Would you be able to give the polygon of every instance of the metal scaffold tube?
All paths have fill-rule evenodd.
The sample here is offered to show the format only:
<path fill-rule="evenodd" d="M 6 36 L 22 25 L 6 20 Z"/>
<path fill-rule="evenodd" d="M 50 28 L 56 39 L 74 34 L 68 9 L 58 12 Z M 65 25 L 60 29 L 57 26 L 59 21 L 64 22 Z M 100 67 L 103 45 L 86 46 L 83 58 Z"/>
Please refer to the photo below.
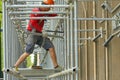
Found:
<path fill-rule="evenodd" d="M 75 66 L 79 67 L 78 66 L 78 37 L 77 33 L 78 35 L 77 31 L 78 27 L 77 20 L 78 13 L 77 15 L 78 11 L 77 13 L 77 0 L 74 0 L 74 19 L 75 17 L 74 22 L 74 29 L 75 27 L 74 32 L 75 43 L 74 46 L 75 44 L 74 49 L 75 53 L 74 51 L 75 55 Z M 76 80 L 80 79 L 78 77 L 78 73 L 76 73 Z"/>
<path fill-rule="evenodd" d="M 63 36 L 52 35 L 44 33 L 39 33 L 31 32 L 27 32 L 27 34 L 31 34 L 38 35 L 46 36 L 47 38 L 47 36 L 51 37 L 62 38 L 63 40 Z"/>
<path fill-rule="evenodd" d="M 44 0 L 16 0 L 19 2 L 39 2 Z"/>
<path fill-rule="evenodd" d="M 73 13 L 73 7 L 71 5 L 70 10 L 70 19 L 71 17 L 70 22 L 70 68 L 74 66 L 74 56 L 75 58 L 74 53 L 74 46 L 73 45 L 75 44 L 73 43 L 74 39 L 73 34 L 74 36 L 73 31 L 74 33 L 73 25 L 74 21 L 73 23 L 73 16 L 74 18 Z M 73 80 L 74 80 L 74 75 L 70 75 L 70 79 Z M 72 3 L 69 4 L 72 5 Z"/>
<path fill-rule="evenodd" d="M 114 20 L 120 20 L 120 19 L 110 18 L 77 18 L 77 20 L 105 20 L 109 21 Z"/>
<path fill-rule="evenodd" d="M 18 20 L 18 19 L 22 20 L 33 19 L 37 19 L 35 20 L 40 19 L 66 19 L 66 17 L 11 17 L 12 20 Z"/>
<path fill-rule="evenodd" d="M 2 56 L 4 56 L 3 60 L 4 58 L 4 63 L 5 69 L 8 65 L 7 59 L 8 55 L 7 53 L 8 49 L 7 46 L 5 45 L 7 45 L 6 41 L 7 43 L 6 39 L 7 41 L 6 36 L 7 38 L 6 33 L 6 21 L 7 17 L 6 19 L 6 13 L 7 11 L 5 7 L 5 3 L 4 1 L 2 5 L 3 13 L 3 27 L 4 25 L 3 30 L 3 36 L 4 34 L 3 39 L 3 48 L 4 46 L 3 52 L 6 53 Z M 3 77 L 4 75 L 4 80 L 7 80 L 8 76 L 4 73 L 4 74 Z"/>
<path fill-rule="evenodd" d="M 57 8 L 69 8 L 71 6 L 69 5 L 31 5 L 25 4 L 27 5 L 6 5 L 7 8 L 29 8 L 40 7 L 44 7 Z"/>
<path fill-rule="evenodd" d="M 108 46 L 108 44 L 114 37 L 115 36 L 120 33 L 120 30 L 118 30 L 118 31 L 110 35 L 106 41 L 105 41 L 103 45 L 106 47 Z"/>
<path fill-rule="evenodd" d="M 50 75 L 47 77 L 48 79 L 51 78 L 63 75 L 70 73 L 73 73 L 77 71 L 77 69 L 78 68 L 74 67 L 73 68 L 59 72 L 52 75 Z"/>
<path fill-rule="evenodd" d="M 100 37 L 101 37 L 102 34 L 100 33 L 91 40 L 93 41 L 97 41 L 95 40 L 99 38 Z"/>
<path fill-rule="evenodd" d="M 66 14 L 68 12 L 60 12 L 56 11 L 48 12 L 29 12 L 31 11 L 27 12 L 19 11 L 14 12 L 16 11 L 12 12 L 14 11 L 8 13 L 11 15 L 12 14 L 16 15 L 19 14 L 32 14 L 30 13 L 35 14 L 53 14 L 51 13 L 60 14 Z"/>
<path fill-rule="evenodd" d="M 94 32 L 92 31 L 100 31 L 100 29 L 86 29 L 88 30 L 84 29 L 80 29 L 80 30 L 77 31 L 79 32 L 83 32 L 90 31 Z"/>

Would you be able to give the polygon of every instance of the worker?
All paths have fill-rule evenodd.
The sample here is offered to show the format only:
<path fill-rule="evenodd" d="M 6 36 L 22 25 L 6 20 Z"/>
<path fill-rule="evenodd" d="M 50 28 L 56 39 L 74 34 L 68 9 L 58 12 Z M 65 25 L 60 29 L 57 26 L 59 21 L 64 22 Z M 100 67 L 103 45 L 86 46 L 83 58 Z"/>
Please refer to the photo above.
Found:
<path fill-rule="evenodd" d="M 44 48 L 45 50 L 49 51 L 53 64 L 54 68 L 60 70 L 62 70 L 61 66 L 59 66 L 57 60 L 54 46 L 52 42 L 51 42 L 49 38 L 46 37 L 44 41 L 44 45 L 43 43 L 42 45 L 44 37 L 39 35 L 31 34 L 29 34 L 27 39 L 26 41 L 26 45 L 25 52 L 22 54 L 14 65 L 12 69 L 15 69 L 13 70 L 18 71 L 18 68 L 21 63 L 31 54 L 33 53 L 34 48 L 35 44 L 39 45 L 39 46 Z M 42 33 L 43 28 L 44 24 L 44 19 L 34 20 L 36 19 L 30 19 L 28 24 L 27 27 L 27 31 L 31 32 L 33 31 L 37 33 Z M 33 13 L 29 15 L 31 16 L 29 17 L 46 17 L 44 16 L 53 17 L 58 15 L 56 14 L 42 14 L 38 13 L 40 14 L 35 13 L 34 15 Z M 32 11 L 35 12 L 45 11 L 49 11 L 51 9 L 48 7 L 41 7 L 37 8 L 33 8 Z M 43 0 L 42 3 L 42 5 L 53 5 L 54 3 L 54 1 L 52 0 Z"/>

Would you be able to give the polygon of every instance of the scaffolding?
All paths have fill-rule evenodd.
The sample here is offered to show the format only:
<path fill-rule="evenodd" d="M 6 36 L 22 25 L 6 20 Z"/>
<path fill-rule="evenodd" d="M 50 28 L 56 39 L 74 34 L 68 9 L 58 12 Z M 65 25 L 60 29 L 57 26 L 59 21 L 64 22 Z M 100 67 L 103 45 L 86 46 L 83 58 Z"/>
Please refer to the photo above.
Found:
<path fill-rule="evenodd" d="M 78 72 L 76 72 L 80 69 L 78 68 L 77 47 L 77 34 L 75 33 L 73 34 L 70 32 L 75 32 L 77 29 L 77 25 L 75 25 L 73 24 L 78 22 L 75 20 L 73 20 L 74 15 L 72 15 L 77 13 L 73 13 L 74 9 L 76 9 L 74 5 L 76 5 L 76 1 L 73 2 L 69 0 L 58 1 L 54 1 L 57 3 L 54 5 L 40 5 L 42 0 L 33 0 L 35 1 L 27 0 L 6 0 L 8 1 L 3 1 L 3 8 L 4 16 L 3 14 L 4 20 L 3 19 L 4 33 L 4 37 L 5 43 L 4 41 L 4 46 L 6 49 L 4 50 L 6 54 L 3 56 L 7 56 L 4 58 L 5 64 L 4 63 L 5 68 L 4 73 L 5 71 L 4 80 L 10 79 L 10 80 L 14 79 L 27 77 L 29 79 L 33 79 L 37 80 L 42 78 L 43 79 L 51 79 L 55 78 L 56 79 L 64 75 L 64 77 L 61 77 L 61 79 L 66 79 L 68 75 L 72 77 L 71 73 L 75 75 L 76 75 L 76 80 L 78 80 Z M 27 35 L 28 34 L 33 34 L 47 36 L 52 40 L 55 45 L 57 56 L 59 56 L 58 59 L 58 63 L 65 69 L 61 72 L 57 72 L 56 70 L 52 69 L 53 66 L 49 63 L 50 59 L 45 57 L 47 57 L 47 52 L 36 47 L 36 48 L 33 53 L 35 53 L 40 54 L 40 58 L 42 58 L 43 59 L 39 65 L 41 65 L 45 68 L 41 70 L 37 70 L 26 68 L 25 69 L 26 65 L 22 64 L 24 65 L 20 66 L 24 68 L 20 69 L 19 70 L 21 74 L 18 74 L 8 69 L 15 63 L 15 62 L 19 55 L 24 51 L 25 39 Z M 36 18 L 32 17 L 32 19 L 45 19 L 47 20 L 43 34 L 33 33 L 26 33 L 25 31 L 25 27 L 27 24 L 27 20 L 29 20 L 30 19 L 28 15 L 32 13 L 31 10 L 32 8 L 37 7 L 41 7 L 39 6 L 45 7 L 49 7 L 54 8 L 49 12 L 41 12 L 38 14 L 46 14 L 55 13 L 59 15 L 60 16 L 54 17 L 40 17 Z M 74 30 L 72 30 L 72 26 L 76 26 Z M 12 41 L 15 43 L 8 43 L 8 41 Z M 7 75 L 6 73 L 13 75 L 14 76 Z M 74 41 L 76 44 L 70 43 Z M 9 53 L 11 53 L 11 54 L 8 58 Z M 73 52 L 74 49 L 77 52 Z M 72 34 L 73 35 L 71 37 L 70 34 Z M 13 58 L 11 60 L 11 57 L 15 57 Z M 35 72 L 35 74 L 31 74 L 34 72 Z M 75 34 L 75 37 L 72 37 L 74 36 Z M 8 28 L 9 25 L 9 30 Z M 36 77 L 37 79 L 34 78 Z"/>
<path fill-rule="evenodd" d="M 108 66 L 109 64 L 107 48 L 109 43 L 112 39 L 114 36 L 119 35 L 120 31 L 119 30 L 112 33 L 112 34 L 108 35 L 106 26 L 107 26 L 107 22 L 111 21 L 119 21 L 120 19 L 120 18 L 116 18 L 112 17 L 109 18 L 102 14 L 101 18 L 96 17 L 94 9 L 98 0 L 90 0 L 91 3 L 92 1 L 93 7 L 93 16 L 89 17 L 88 18 L 85 2 L 90 1 L 88 0 L 53 0 L 55 1 L 55 5 L 41 5 L 41 0 L 3 0 L 3 20 L 4 50 L 4 69 L 5 67 L 4 74 L 4 80 L 18 80 L 22 78 L 24 80 L 54 80 L 89 80 L 88 77 L 89 72 L 88 71 L 88 50 L 88 46 L 85 46 L 91 42 L 93 43 L 93 67 L 93 80 L 100 80 L 98 79 L 97 78 L 97 59 L 96 42 L 99 38 L 107 40 L 103 43 L 105 50 L 106 54 L 105 55 L 105 60 L 104 64 L 105 68 L 105 80 L 108 80 L 109 72 Z M 35 49 L 33 53 L 38 54 L 39 59 L 36 60 L 38 61 L 37 65 L 42 65 L 44 69 L 33 69 L 26 67 L 26 60 L 20 67 L 22 68 L 19 68 L 20 74 L 19 74 L 8 69 L 12 66 L 13 66 L 17 59 L 24 51 L 25 44 L 25 40 L 28 34 L 33 34 L 45 36 L 49 37 L 53 43 L 54 43 L 57 55 L 58 63 L 65 69 L 60 72 L 54 70 L 49 57 L 48 52 L 37 46 L 35 46 Z M 31 32 L 29 33 L 25 31 L 25 29 L 29 19 L 46 19 L 44 30 L 43 34 L 35 33 Z M 34 7 L 51 7 L 52 9 L 51 11 L 47 12 L 37 12 L 37 14 L 50 14 L 55 13 L 59 15 L 56 17 L 28 17 L 31 13 L 35 14 L 35 12 L 31 12 L 32 8 L 36 8 Z M 100 5 L 101 9 L 108 10 L 106 11 L 112 13 L 116 11 L 120 5 L 119 3 L 114 9 L 111 9 L 107 2 L 103 0 L 103 3 Z M 83 7 L 84 18 L 79 14 L 77 13 L 81 13 L 83 12 L 78 12 L 79 6 L 80 3 Z M 104 27 L 96 28 L 96 22 L 100 23 L 101 25 L 104 21 L 108 21 L 105 23 L 105 29 Z M 88 22 L 86 21 L 92 21 L 93 26 L 91 29 L 87 27 Z M 82 63 L 83 55 L 82 53 L 86 53 L 84 55 L 85 61 L 84 59 Z M 83 67 L 82 64 L 86 65 L 84 67 L 84 72 L 82 71 Z M 82 29 L 83 25 L 81 26 L 82 23 L 84 23 L 84 29 Z M 88 34 L 91 32 L 92 36 Z M 83 74 L 85 75 L 83 79 Z"/>

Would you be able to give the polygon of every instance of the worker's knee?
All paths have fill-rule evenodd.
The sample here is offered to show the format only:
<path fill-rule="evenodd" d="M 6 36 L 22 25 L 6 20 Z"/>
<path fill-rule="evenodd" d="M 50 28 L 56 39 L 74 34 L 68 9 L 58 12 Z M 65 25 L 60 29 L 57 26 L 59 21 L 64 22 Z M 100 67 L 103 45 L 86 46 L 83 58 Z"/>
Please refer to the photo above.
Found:
<path fill-rule="evenodd" d="M 49 48 L 49 52 L 54 52 L 54 48 Z"/>
<path fill-rule="evenodd" d="M 28 53 L 26 51 L 23 55 L 27 57 L 31 54 Z"/>

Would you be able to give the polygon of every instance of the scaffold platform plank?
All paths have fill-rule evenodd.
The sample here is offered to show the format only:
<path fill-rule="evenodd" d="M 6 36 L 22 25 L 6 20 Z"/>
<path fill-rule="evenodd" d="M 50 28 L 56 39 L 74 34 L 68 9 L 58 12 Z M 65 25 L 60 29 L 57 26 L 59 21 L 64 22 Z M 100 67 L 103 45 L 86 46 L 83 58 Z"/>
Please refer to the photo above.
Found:
<path fill-rule="evenodd" d="M 38 69 L 24 68 L 19 68 L 19 71 L 23 76 L 28 77 L 45 77 L 53 74 L 58 72 L 60 72 L 54 69 Z"/>

